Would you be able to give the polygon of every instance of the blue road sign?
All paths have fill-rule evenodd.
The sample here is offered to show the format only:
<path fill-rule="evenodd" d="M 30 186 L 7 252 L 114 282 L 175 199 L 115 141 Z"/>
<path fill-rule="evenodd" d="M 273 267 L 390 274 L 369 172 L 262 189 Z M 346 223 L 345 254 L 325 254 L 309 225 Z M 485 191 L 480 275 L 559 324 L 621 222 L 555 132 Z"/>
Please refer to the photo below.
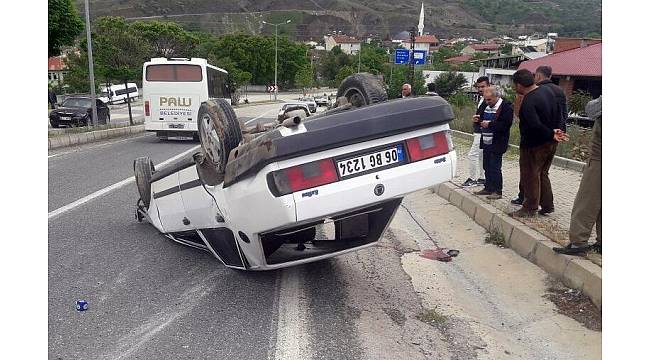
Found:
<path fill-rule="evenodd" d="M 395 52 L 395 64 L 407 64 L 409 61 L 409 50 L 407 49 L 396 49 Z"/>
<path fill-rule="evenodd" d="M 413 56 L 415 65 L 421 65 L 425 64 L 427 50 L 414 50 Z"/>

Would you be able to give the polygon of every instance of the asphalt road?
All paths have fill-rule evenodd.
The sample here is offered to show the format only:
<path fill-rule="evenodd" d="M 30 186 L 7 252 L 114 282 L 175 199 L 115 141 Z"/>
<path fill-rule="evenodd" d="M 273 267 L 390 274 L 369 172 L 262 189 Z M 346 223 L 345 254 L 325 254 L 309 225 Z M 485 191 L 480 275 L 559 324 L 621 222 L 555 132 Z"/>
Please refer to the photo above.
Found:
<path fill-rule="evenodd" d="M 191 149 L 197 143 L 161 141 L 149 135 L 50 152 L 48 171 L 49 188 L 48 295 L 49 359 L 377 359 L 551 359 L 596 358 L 600 351 L 600 334 L 586 329 L 574 320 L 555 313 L 554 306 L 543 298 L 546 274 L 511 251 L 483 243 L 485 232 L 457 209 L 426 190 L 407 197 L 379 246 L 317 263 L 271 272 L 245 272 L 227 269 L 207 253 L 169 241 L 147 223 L 138 223 L 133 217 L 137 191 L 131 178 L 133 158 L 147 155 L 157 164 Z M 460 249 L 461 255 L 451 263 L 438 263 L 418 256 L 419 250 L 432 247 L 434 241 L 443 246 Z M 243 122 L 272 121 L 277 114 L 277 103 L 236 110 Z M 89 309 L 81 313 L 74 308 L 76 299 L 88 300 Z"/>

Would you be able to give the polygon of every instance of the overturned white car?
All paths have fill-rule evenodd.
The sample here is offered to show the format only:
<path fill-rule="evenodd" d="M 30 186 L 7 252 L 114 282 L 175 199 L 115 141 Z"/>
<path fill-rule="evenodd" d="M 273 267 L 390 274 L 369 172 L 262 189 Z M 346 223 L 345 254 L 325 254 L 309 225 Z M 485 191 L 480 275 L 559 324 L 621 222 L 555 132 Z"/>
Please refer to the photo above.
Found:
<path fill-rule="evenodd" d="M 412 98 L 388 101 L 383 85 L 370 74 L 355 74 L 345 79 L 338 91 L 337 107 L 317 116 L 296 116 L 297 109 L 290 109 L 287 118 L 272 126 L 242 129 L 231 106 L 224 100 L 207 101 L 201 105 L 198 123 L 201 151 L 160 169 L 154 169 L 149 158 L 137 158 L 133 164 L 140 197 L 136 211 L 138 221 L 145 219 L 172 240 L 210 252 L 228 267 L 250 270 L 267 270 L 316 261 L 372 246 L 381 238 L 405 195 L 449 180 L 454 176 L 456 160 L 448 125 L 453 118 L 452 109 L 444 99 L 437 97 Z"/>

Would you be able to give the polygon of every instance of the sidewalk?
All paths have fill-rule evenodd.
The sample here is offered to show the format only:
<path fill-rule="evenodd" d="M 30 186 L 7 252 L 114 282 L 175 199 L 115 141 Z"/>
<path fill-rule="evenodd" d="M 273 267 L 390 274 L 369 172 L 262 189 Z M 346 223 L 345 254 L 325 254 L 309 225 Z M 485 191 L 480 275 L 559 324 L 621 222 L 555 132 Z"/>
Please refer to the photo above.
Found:
<path fill-rule="evenodd" d="M 572 207 L 582 176 L 580 172 L 552 165 L 549 174 L 552 185 L 554 197 L 555 212 L 547 215 L 528 219 L 516 219 L 538 231 L 556 243 L 563 245 L 568 244 L 568 232 Z M 499 200 L 489 200 L 482 196 L 478 197 L 484 202 L 489 204 L 506 213 L 519 209 L 520 206 L 511 204 L 510 200 L 518 194 L 519 173 L 518 152 L 514 149 L 510 149 L 504 156 L 502 168 L 503 180 L 503 198 Z M 471 143 L 467 140 L 453 135 L 453 140 L 458 156 L 457 175 L 451 182 L 459 186 L 467 179 L 469 173 L 467 156 Z M 590 259 L 601 266 L 600 256 L 590 256 Z M 475 187 L 466 188 L 470 193 L 482 189 L 479 185 Z M 595 226 L 590 239 L 595 240 L 596 235 Z"/>

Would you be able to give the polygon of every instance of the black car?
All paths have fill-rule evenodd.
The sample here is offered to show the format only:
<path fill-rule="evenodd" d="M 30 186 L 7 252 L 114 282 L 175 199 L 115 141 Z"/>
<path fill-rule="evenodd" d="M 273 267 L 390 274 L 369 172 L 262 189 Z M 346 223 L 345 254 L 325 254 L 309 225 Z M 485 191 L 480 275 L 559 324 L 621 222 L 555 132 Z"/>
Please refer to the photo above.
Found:
<path fill-rule="evenodd" d="M 49 119 L 50 123 L 53 128 L 58 128 L 62 125 L 75 126 L 87 126 L 90 122 L 92 111 L 91 105 L 93 100 L 89 97 L 70 97 L 63 102 L 60 107 L 50 112 Z M 107 124 L 110 120 L 110 111 L 107 105 L 97 98 L 96 103 L 98 120 L 95 124 Z"/>

